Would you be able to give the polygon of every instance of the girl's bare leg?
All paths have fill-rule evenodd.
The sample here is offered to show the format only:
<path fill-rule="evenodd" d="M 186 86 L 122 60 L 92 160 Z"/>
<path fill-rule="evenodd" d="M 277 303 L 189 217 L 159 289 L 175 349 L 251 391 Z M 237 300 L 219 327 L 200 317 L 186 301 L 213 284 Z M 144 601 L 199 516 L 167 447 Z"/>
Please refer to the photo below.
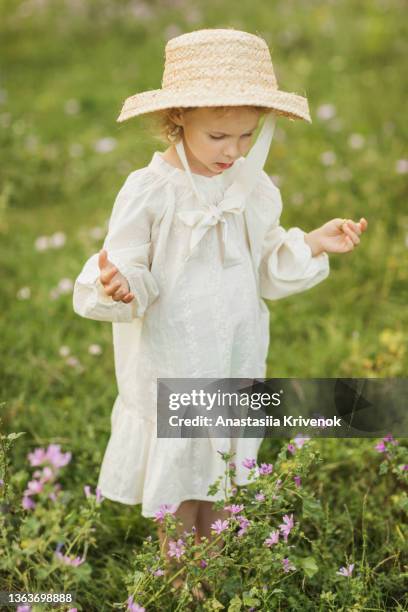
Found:
<path fill-rule="evenodd" d="M 191 532 L 193 525 L 196 529 L 196 543 L 198 540 L 197 516 L 200 501 L 194 500 L 188 500 L 181 503 L 175 514 L 177 521 L 181 521 L 183 525 L 177 525 L 176 532 L 181 538 L 184 531 Z M 164 549 L 165 533 L 161 525 L 158 525 L 158 533 L 161 549 L 166 556 L 168 551 Z M 184 585 L 184 579 L 179 575 L 172 583 L 176 589 Z M 205 596 L 202 590 L 195 587 L 193 593 L 197 599 L 204 599 Z M 181 565 L 174 565 L 175 570 L 180 569 Z"/>
<path fill-rule="evenodd" d="M 197 519 L 197 530 L 196 534 L 199 542 L 201 537 L 206 537 L 211 542 L 215 537 L 211 532 L 211 525 L 219 519 L 223 521 L 227 519 L 230 516 L 227 510 L 213 510 L 213 502 L 207 501 L 200 501 Z M 213 556 L 217 555 L 224 545 L 224 541 L 221 538 L 209 552 L 209 556 Z M 206 581 L 202 581 L 204 587 L 210 590 L 210 586 Z"/>

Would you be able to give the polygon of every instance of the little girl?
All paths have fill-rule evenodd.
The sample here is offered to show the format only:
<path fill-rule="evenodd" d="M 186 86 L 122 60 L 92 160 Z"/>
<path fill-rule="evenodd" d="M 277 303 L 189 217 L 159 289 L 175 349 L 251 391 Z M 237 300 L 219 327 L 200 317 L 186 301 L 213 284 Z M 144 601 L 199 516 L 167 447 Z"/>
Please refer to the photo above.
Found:
<path fill-rule="evenodd" d="M 210 497 L 207 489 L 225 471 L 221 451 L 234 452 L 237 473 L 235 485 L 247 485 L 247 472 L 241 462 L 247 457 L 257 457 L 261 438 L 156 438 L 157 378 L 265 378 L 269 336 L 269 312 L 263 298 L 274 300 L 307 290 L 325 279 L 329 273 L 328 253 L 347 253 L 357 245 L 368 224 L 363 218 L 357 223 L 336 217 L 308 234 L 295 226 L 287 231 L 280 225 L 282 206 L 280 191 L 263 170 L 277 116 L 311 122 L 306 98 L 278 90 L 267 42 L 255 35 L 232 29 L 204 29 L 178 36 L 167 43 L 162 89 L 140 93 L 125 100 L 118 122 L 148 113 L 162 121 L 170 145 L 164 153 L 155 152 L 148 166 L 131 172 L 116 198 L 102 250 L 89 258 L 75 282 L 73 301 L 75 313 L 87 318 L 112 322 L 116 378 L 119 392 L 111 415 L 111 433 L 97 482 L 104 497 L 126 504 L 142 504 L 142 516 L 158 518 L 169 504 L 188 532 L 195 526 L 197 541 L 203 536 L 211 537 L 211 525 L 219 518 L 224 519 L 226 513 L 213 511 L 212 502 L 222 498 L 222 492 Z M 251 148 L 251 138 L 263 116 L 265 120 L 255 145 Z"/>

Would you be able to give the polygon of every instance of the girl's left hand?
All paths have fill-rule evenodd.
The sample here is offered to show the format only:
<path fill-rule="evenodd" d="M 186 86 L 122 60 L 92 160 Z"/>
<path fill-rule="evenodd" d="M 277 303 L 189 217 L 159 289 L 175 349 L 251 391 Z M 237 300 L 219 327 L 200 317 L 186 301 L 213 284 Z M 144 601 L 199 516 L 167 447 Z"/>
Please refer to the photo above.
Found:
<path fill-rule="evenodd" d="M 321 250 L 330 253 L 345 253 L 353 250 L 360 242 L 360 237 L 362 232 L 366 231 L 368 224 L 367 220 L 363 218 L 357 223 L 349 219 L 344 219 L 336 218 L 331 220 L 322 226 L 315 230 L 315 237 Z"/>

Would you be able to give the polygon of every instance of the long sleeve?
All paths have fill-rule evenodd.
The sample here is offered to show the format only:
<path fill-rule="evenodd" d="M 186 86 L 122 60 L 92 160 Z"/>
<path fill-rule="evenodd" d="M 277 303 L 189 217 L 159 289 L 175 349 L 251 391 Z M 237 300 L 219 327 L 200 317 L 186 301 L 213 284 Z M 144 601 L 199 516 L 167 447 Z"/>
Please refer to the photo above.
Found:
<path fill-rule="evenodd" d="M 271 183 L 274 202 L 276 203 L 279 212 L 277 218 L 268 230 L 263 241 L 259 272 L 261 297 L 271 300 L 275 300 L 308 290 L 322 281 L 329 275 L 329 258 L 327 253 L 323 252 L 317 256 L 312 256 L 311 249 L 304 239 L 305 232 L 296 226 L 286 230 L 280 225 L 280 214 L 282 210 L 282 202 L 279 189 Z"/>
<path fill-rule="evenodd" d="M 143 169 L 130 174 L 116 197 L 108 227 L 108 232 L 102 247 L 107 250 L 108 258 L 128 280 L 130 290 L 135 296 L 131 303 L 126 304 L 106 295 L 99 279 L 100 272 L 98 264 L 99 252 L 94 254 L 87 260 L 74 285 L 73 296 L 73 310 L 80 316 L 100 321 L 121 322 L 128 322 L 137 317 L 142 317 L 147 309 L 159 295 L 159 289 L 156 281 L 150 270 L 151 229 L 154 219 L 154 198 L 152 194 L 152 181 Z"/>

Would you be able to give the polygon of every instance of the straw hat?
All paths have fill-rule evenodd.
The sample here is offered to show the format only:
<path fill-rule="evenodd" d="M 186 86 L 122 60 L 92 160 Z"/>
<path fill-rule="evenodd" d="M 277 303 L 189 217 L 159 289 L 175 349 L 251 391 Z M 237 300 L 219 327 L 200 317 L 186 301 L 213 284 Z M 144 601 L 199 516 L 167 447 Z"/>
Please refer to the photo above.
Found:
<path fill-rule="evenodd" d="M 180 35 L 168 41 L 165 48 L 165 64 L 161 89 L 145 91 L 126 98 L 116 122 L 122 122 L 132 117 L 168 108 L 183 107 L 205 107 L 250 105 L 270 108 L 275 114 L 287 117 L 291 120 L 299 119 L 311 122 L 307 99 L 299 95 L 279 90 L 267 44 L 263 38 L 246 32 L 233 29 L 203 29 Z"/>

